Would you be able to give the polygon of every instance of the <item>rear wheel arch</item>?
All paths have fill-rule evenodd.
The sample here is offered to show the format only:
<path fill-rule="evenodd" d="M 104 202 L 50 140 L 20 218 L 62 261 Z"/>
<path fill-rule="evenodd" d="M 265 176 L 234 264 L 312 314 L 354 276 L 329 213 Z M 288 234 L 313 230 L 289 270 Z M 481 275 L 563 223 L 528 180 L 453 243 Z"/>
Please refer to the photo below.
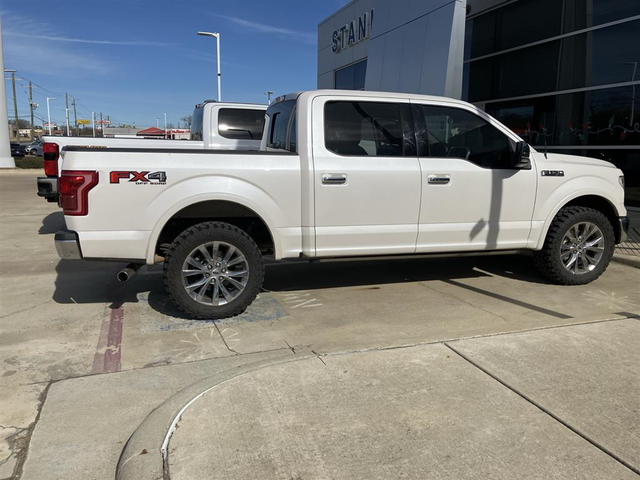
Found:
<path fill-rule="evenodd" d="M 148 262 L 157 254 L 162 255 L 164 249 L 175 240 L 178 235 L 187 229 L 202 222 L 219 221 L 227 223 L 236 227 L 245 232 L 259 247 L 263 254 L 278 254 L 274 234 L 274 228 L 257 212 L 252 208 L 234 200 L 213 199 L 194 202 L 177 210 L 162 222 L 161 226 L 156 229 L 152 238 L 147 258 Z"/>

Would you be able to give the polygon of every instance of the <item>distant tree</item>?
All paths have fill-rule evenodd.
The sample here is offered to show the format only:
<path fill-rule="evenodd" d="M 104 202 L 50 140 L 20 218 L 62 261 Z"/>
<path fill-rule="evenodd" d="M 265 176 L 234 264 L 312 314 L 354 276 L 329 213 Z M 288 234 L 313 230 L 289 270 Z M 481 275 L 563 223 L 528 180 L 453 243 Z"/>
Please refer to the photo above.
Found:
<path fill-rule="evenodd" d="M 22 119 L 18 119 L 18 127 L 21 129 L 25 129 L 30 128 L 30 122 L 26 120 Z M 13 128 L 14 124 L 15 126 L 15 119 L 10 119 L 9 122 Z"/>
<path fill-rule="evenodd" d="M 187 115 L 183 117 L 181 117 L 181 120 L 186 124 L 186 128 L 190 129 L 192 121 L 192 115 Z"/>

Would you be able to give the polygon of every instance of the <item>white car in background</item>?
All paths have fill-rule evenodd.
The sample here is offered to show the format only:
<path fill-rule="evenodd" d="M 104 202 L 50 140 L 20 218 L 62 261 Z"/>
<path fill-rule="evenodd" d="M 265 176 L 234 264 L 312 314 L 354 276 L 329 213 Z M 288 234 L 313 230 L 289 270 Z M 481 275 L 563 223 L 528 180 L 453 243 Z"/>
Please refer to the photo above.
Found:
<path fill-rule="evenodd" d="M 218 102 L 211 100 L 195 106 L 192 116 L 191 133 L 190 140 L 151 139 L 145 138 L 108 138 L 43 136 L 44 171 L 46 176 L 37 178 L 37 194 L 51 202 L 59 202 L 58 185 L 60 153 L 65 147 L 80 146 L 97 149 L 108 149 L 114 151 L 148 149 L 167 151 L 174 149 L 209 150 L 234 150 L 259 151 L 264 122 L 264 113 L 268 105 L 231 102 Z"/>

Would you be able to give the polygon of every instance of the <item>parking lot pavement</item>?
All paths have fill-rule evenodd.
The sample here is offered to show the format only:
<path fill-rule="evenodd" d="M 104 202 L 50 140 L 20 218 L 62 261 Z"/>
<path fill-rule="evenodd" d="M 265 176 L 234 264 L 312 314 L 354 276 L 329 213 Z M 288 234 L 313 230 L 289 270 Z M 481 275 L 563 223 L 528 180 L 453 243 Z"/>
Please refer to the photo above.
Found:
<path fill-rule="evenodd" d="M 269 264 L 264 291 L 246 313 L 236 318 L 217 322 L 195 321 L 182 317 L 170 303 L 164 291 L 159 267 L 143 268 L 129 283 L 117 284 L 114 274 L 122 265 L 99 262 L 58 261 L 52 236 L 65 222 L 57 206 L 35 196 L 35 171 L 4 171 L 0 173 L 0 372 L 3 387 L 0 392 L 0 478 L 20 475 L 26 459 L 48 458 L 37 442 L 29 449 L 30 439 L 39 437 L 37 422 L 47 420 L 47 428 L 65 428 L 62 406 L 66 383 L 72 378 L 91 376 L 96 385 L 104 378 L 117 392 L 122 372 L 155 369 L 173 378 L 172 364 L 212 361 L 222 364 L 244 355 L 307 349 L 318 355 L 412 345 L 486 335 L 629 317 L 640 313 L 639 270 L 614 262 L 598 281 L 582 287 L 559 287 L 547 284 L 534 270 L 530 259 L 525 256 L 400 260 L 302 264 Z M 130 435 L 137 427 L 128 415 L 108 413 L 113 428 Z M 78 413 L 99 401 L 103 393 L 98 388 L 79 399 Z M 67 478 L 73 475 L 72 463 L 60 459 L 50 477 Z M 78 414 L 75 420 L 94 442 L 92 414 Z M 137 387 L 129 385 L 120 409 L 140 413 L 132 393 Z M 113 436 L 104 436 L 104 444 L 95 448 L 113 448 Z M 158 403 L 170 394 L 168 389 L 156 393 Z M 48 392 L 57 395 L 46 410 Z M 77 453 L 91 461 L 89 450 Z M 184 384 L 189 383 L 190 374 L 182 372 Z M 141 379 L 140 392 L 146 388 Z"/>
<path fill-rule="evenodd" d="M 220 384 L 196 400 L 181 415 L 168 449 L 169 474 L 173 480 L 204 478 L 350 478 L 509 479 L 518 478 L 603 479 L 637 479 L 638 463 L 638 378 L 640 323 L 635 319 L 566 327 L 457 342 L 424 346 L 323 356 L 272 366 Z M 533 403 L 517 392 L 522 392 L 539 403 Z"/>

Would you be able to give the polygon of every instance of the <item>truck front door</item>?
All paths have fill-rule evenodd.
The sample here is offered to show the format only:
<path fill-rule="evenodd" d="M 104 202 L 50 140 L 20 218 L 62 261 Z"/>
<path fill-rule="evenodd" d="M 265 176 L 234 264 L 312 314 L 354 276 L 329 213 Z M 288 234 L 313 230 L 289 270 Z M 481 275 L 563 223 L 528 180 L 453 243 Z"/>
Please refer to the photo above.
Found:
<path fill-rule="evenodd" d="M 537 179 L 535 165 L 529 170 L 513 168 L 511 164 L 509 138 L 506 133 L 486 119 L 466 108 L 434 104 L 415 104 L 413 112 L 416 123 L 419 159 L 422 171 L 422 199 L 417 246 L 417 252 L 428 252 L 509 249 L 519 249 L 527 246 L 535 200 Z"/>
<path fill-rule="evenodd" d="M 340 98 L 317 97 L 314 102 L 313 147 L 316 256 L 336 256 L 414 253 L 417 239 L 421 189 L 420 167 L 416 153 L 409 101 L 403 102 L 372 98 L 363 102 L 362 97 Z"/>

